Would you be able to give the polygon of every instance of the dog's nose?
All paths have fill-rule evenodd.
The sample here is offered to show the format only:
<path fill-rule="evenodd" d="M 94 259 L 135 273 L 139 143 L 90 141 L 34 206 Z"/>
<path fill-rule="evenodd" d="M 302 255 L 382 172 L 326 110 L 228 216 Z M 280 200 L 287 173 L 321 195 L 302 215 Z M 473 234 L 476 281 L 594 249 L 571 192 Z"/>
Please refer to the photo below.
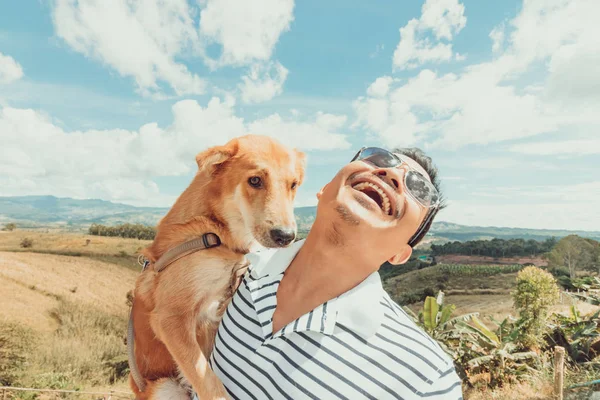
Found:
<path fill-rule="evenodd" d="M 295 238 L 295 230 L 288 228 L 275 228 L 270 231 L 270 235 L 272 239 L 277 245 L 281 246 L 285 246 L 291 243 Z"/>

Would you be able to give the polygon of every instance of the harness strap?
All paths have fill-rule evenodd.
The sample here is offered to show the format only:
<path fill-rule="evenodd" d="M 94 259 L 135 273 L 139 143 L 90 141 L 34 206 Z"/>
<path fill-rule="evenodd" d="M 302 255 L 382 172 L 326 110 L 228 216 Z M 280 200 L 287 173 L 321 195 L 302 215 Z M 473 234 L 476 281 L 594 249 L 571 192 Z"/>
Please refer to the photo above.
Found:
<path fill-rule="evenodd" d="M 205 233 L 199 238 L 188 241 L 169 250 L 154 264 L 153 269 L 157 274 L 174 262 L 184 257 L 200 250 L 213 248 L 221 245 L 220 237 L 213 233 Z M 140 372 L 136 362 L 134 348 L 134 338 L 133 311 L 132 307 L 128 324 L 127 339 L 128 359 L 131 375 L 140 392 L 144 391 L 146 387 L 145 381 Z M 142 271 L 144 271 L 150 263 L 146 260 Z"/>
<path fill-rule="evenodd" d="M 169 265 L 183 257 L 200 250 L 206 249 L 219 246 L 221 243 L 220 239 L 215 233 L 205 233 L 202 237 L 186 242 L 167 251 L 153 266 L 156 273 L 160 272 Z"/>

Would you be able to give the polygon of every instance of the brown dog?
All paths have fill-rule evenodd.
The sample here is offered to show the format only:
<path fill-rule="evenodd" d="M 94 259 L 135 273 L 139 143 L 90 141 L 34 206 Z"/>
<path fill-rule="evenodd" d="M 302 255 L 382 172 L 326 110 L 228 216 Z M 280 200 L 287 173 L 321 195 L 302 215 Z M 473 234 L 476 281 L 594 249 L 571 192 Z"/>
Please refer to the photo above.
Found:
<path fill-rule="evenodd" d="M 201 400 L 227 397 L 224 387 L 211 370 L 207 361 L 211 353 L 218 324 L 248 263 L 245 256 L 254 245 L 259 244 L 266 247 L 283 247 L 292 243 L 296 233 L 293 204 L 297 188 L 304 179 L 305 155 L 297 150 L 287 149 L 273 139 L 263 136 L 249 135 L 231 140 L 226 145 L 211 148 L 197 155 L 196 159 L 199 169 L 190 186 L 182 193 L 168 213 L 159 223 L 154 242 L 142 252 L 151 265 L 137 279 L 132 315 L 135 338 L 134 343 L 136 364 L 143 379 L 145 390 L 141 392 L 130 374 L 130 385 L 138 399 L 182 398 L 190 395 L 181 385 L 190 384 Z M 201 250 L 178 259 L 158 273 L 152 267 L 167 251 L 189 240 L 202 237 L 205 233 L 215 233 L 220 239 L 220 246 Z"/>

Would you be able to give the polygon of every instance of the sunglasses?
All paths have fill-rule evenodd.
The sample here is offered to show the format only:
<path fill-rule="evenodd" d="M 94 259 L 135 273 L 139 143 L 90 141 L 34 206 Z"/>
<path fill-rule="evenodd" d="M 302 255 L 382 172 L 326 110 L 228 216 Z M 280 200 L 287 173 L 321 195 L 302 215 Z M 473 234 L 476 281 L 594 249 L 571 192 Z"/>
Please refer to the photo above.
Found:
<path fill-rule="evenodd" d="M 351 161 L 361 161 L 366 162 L 380 168 L 391 168 L 398 167 L 404 163 L 410 168 L 404 175 L 404 185 L 410 196 L 422 206 L 427 209 L 434 209 L 439 205 L 440 199 L 439 193 L 432 183 L 419 172 L 414 169 L 397 155 L 385 149 L 374 147 L 365 147 L 360 150 Z"/>

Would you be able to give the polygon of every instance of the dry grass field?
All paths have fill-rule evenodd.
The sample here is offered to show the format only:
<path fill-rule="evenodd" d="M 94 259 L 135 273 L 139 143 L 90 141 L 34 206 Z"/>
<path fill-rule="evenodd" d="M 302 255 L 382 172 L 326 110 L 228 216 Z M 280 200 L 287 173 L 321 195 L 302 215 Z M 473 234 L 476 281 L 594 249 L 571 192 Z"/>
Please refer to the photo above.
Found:
<path fill-rule="evenodd" d="M 126 295 L 133 287 L 139 269 L 135 253 L 148 243 L 137 240 L 97 237 L 72 234 L 49 234 L 21 231 L 0 233 L 0 385 L 61 389 L 114 389 L 129 390 L 125 380 L 127 363 L 125 340 L 128 311 Z M 18 245 L 24 236 L 33 239 L 33 248 L 23 249 Z M 19 393 L 18 397 L 31 398 L 31 394 Z M 117 263 L 104 261 L 116 259 Z"/>
<path fill-rule="evenodd" d="M 77 257 L 81 256 L 124 266 L 137 271 L 140 267 L 137 263 L 138 252 L 151 243 L 150 241 L 112 237 L 104 237 L 71 233 L 46 233 L 38 231 L 31 231 L 17 230 L 12 232 L 0 231 L 0 251 L 22 252 L 64 255 Z M 19 245 L 24 238 L 29 238 L 34 242 L 31 248 L 23 248 Z"/>

